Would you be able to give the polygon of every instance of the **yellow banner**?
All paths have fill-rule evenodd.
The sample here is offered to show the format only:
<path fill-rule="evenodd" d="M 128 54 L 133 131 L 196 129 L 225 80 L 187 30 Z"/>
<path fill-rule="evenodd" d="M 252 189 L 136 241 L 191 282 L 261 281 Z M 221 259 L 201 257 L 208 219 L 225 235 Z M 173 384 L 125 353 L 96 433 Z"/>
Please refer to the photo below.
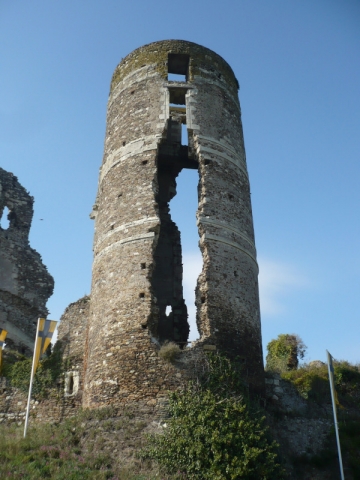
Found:
<path fill-rule="evenodd" d="M 6 330 L 2 329 L 0 329 L 0 374 L 2 370 L 2 351 L 6 336 L 8 332 Z"/>
<path fill-rule="evenodd" d="M 39 318 L 38 325 L 37 338 L 34 351 L 34 374 L 37 367 L 41 356 L 46 350 L 50 343 L 57 324 L 57 321 L 47 320 L 43 318 Z"/>

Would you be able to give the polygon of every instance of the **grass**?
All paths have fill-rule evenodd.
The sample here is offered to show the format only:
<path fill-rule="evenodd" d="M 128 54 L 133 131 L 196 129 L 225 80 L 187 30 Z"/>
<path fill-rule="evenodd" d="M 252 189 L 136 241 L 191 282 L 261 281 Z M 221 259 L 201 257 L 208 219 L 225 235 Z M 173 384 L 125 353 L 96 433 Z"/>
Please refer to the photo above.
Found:
<path fill-rule="evenodd" d="M 0 442 L 1 459 L 0 464 L 0 478 L 6 478 L 10 480 L 21 479 L 34 480 L 50 478 L 55 480 L 106 479 L 111 478 L 112 474 L 109 459 L 101 454 L 94 457 L 84 456 L 80 444 L 80 438 L 73 421 L 67 421 L 60 427 L 47 424 L 30 428 L 27 438 L 23 439 L 23 429 L 16 426 L 2 427 Z"/>
<path fill-rule="evenodd" d="M 135 453 L 143 445 L 145 423 L 127 416 L 114 417 L 114 409 L 107 408 L 96 411 L 84 410 L 75 417 L 68 419 L 60 424 L 37 424 L 29 426 L 27 438 L 23 439 L 23 427 L 16 424 L 8 425 L 0 424 L 0 478 L 5 478 L 11 480 L 37 480 L 41 479 L 66 480 L 165 480 L 156 466 L 149 462 L 142 461 L 136 458 Z M 166 479 L 175 478 L 167 476 Z"/>

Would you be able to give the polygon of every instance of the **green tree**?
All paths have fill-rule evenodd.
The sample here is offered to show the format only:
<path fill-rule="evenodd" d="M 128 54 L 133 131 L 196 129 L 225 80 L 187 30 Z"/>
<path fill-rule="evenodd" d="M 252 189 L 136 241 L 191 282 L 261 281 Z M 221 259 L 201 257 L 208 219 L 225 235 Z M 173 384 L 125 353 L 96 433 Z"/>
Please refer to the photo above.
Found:
<path fill-rule="evenodd" d="M 299 365 L 299 359 L 303 359 L 307 347 L 299 336 L 295 334 L 280 334 L 277 338 L 270 341 L 267 346 L 268 353 L 266 359 L 266 369 L 273 371 L 283 372 L 297 369 Z"/>

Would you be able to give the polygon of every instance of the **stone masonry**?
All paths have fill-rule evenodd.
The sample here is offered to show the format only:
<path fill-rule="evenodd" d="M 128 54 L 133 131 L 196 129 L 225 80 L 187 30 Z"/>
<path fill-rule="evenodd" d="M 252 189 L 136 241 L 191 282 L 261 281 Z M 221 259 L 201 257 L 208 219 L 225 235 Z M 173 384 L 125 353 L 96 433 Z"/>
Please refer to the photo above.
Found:
<path fill-rule="evenodd" d="M 81 405 L 83 385 L 83 366 L 87 323 L 89 315 L 90 298 L 87 295 L 75 302 L 70 304 L 66 309 L 60 320 L 58 330 L 58 339 L 61 343 L 62 357 L 66 369 L 64 381 L 64 393 L 65 397 L 77 396 Z"/>
<path fill-rule="evenodd" d="M 47 316 L 46 302 L 53 292 L 54 281 L 43 263 L 39 254 L 29 246 L 29 232 L 33 215 L 33 204 L 34 200 L 20 184 L 16 176 L 0 168 L 0 218 L 2 218 L 6 206 L 9 211 L 8 215 L 9 225 L 7 229 L 0 227 L 0 327 L 8 331 L 6 343 L 10 348 L 17 348 L 20 352 L 30 354 L 33 349 L 36 331 L 37 318 Z"/>
<path fill-rule="evenodd" d="M 170 215 L 169 202 L 176 193 L 176 177 L 183 168 L 197 169 L 199 173 L 197 220 L 203 264 L 196 289 L 197 323 L 200 335 L 197 345 L 216 349 L 232 357 L 240 357 L 244 366 L 244 378 L 252 391 L 262 393 L 264 385 L 258 289 L 258 276 L 249 185 L 238 95 L 238 83 L 231 68 L 220 56 L 208 49 L 190 42 L 171 40 L 152 43 L 135 50 L 122 60 L 113 74 L 108 105 L 106 138 L 97 196 L 91 216 L 95 221 L 94 253 L 90 307 L 85 355 L 84 406 L 94 408 L 110 403 L 155 399 L 177 383 L 174 372 L 163 364 L 156 352 L 165 341 L 177 342 L 181 347 L 186 345 L 189 329 L 182 289 L 182 266 L 180 234 Z M 183 124 L 188 132 L 188 146 L 182 139 Z"/>

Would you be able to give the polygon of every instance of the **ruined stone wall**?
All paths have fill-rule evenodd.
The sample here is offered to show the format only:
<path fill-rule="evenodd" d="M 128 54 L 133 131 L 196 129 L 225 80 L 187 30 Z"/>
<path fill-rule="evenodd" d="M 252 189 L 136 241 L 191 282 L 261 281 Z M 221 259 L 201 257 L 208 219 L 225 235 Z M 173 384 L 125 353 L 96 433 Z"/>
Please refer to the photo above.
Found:
<path fill-rule="evenodd" d="M 7 206 L 9 212 L 8 217 L 10 223 L 7 229 L 0 227 L 0 327 L 8 331 L 6 342 L 9 347 L 17 349 L 24 353 L 30 353 L 33 349 L 38 317 L 47 317 L 46 303 L 53 291 L 54 281 L 42 262 L 41 257 L 35 250 L 30 247 L 28 238 L 33 214 L 33 204 L 34 200 L 20 184 L 14 175 L 0 168 L 0 219 Z"/>
<path fill-rule="evenodd" d="M 60 319 L 57 339 L 62 343 L 63 355 L 63 360 L 74 359 L 77 361 L 83 361 L 84 351 L 85 346 L 87 325 L 89 312 L 90 300 L 90 296 L 84 296 L 84 297 L 75 302 L 70 304 L 65 310 Z"/>
<path fill-rule="evenodd" d="M 62 382 L 58 389 L 54 389 L 50 398 L 38 400 L 34 398 L 31 400 L 30 415 L 30 424 L 34 422 L 44 422 L 48 423 L 58 422 L 66 418 L 76 415 L 81 405 L 81 397 L 77 396 L 66 396 L 62 394 L 63 384 Z M 0 423 L 11 423 L 15 422 L 19 425 L 23 424 L 25 419 L 27 402 L 27 394 L 18 389 L 8 386 L 5 378 L 0 377 Z"/>
<path fill-rule="evenodd" d="M 199 205 L 197 214 L 203 269 L 198 281 L 196 300 L 200 344 L 210 344 L 231 356 L 241 356 L 244 364 L 244 377 L 255 392 L 264 389 L 256 256 L 248 179 L 238 97 L 238 83 L 229 65 L 215 53 L 194 43 L 182 41 L 163 41 L 140 47 L 121 61 L 113 76 L 109 98 L 103 163 L 100 170 L 98 193 L 91 217 L 95 219 L 94 254 L 89 322 L 85 360 L 84 406 L 94 407 L 134 399 L 141 401 L 161 395 L 168 389 L 177 388 L 176 371 L 169 369 L 156 354 L 163 341 L 174 341 L 183 347 L 188 337 L 187 310 L 183 297 L 180 235 L 170 216 L 169 202 L 176 193 L 176 177 L 183 167 L 199 170 Z M 183 145 L 181 124 L 186 124 L 189 136 L 189 146 Z M 168 73 L 182 75 L 180 81 L 169 80 Z"/>
<path fill-rule="evenodd" d="M 84 376 L 83 374 L 85 345 L 89 314 L 90 301 L 90 297 L 84 295 L 84 297 L 69 305 L 62 316 L 59 323 L 57 340 L 60 344 L 63 364 L 65 368 L 64 377 L 64 394 L 65 398 L 73 396 L 76 396 L 82 399 L 83 385 Z"/>

